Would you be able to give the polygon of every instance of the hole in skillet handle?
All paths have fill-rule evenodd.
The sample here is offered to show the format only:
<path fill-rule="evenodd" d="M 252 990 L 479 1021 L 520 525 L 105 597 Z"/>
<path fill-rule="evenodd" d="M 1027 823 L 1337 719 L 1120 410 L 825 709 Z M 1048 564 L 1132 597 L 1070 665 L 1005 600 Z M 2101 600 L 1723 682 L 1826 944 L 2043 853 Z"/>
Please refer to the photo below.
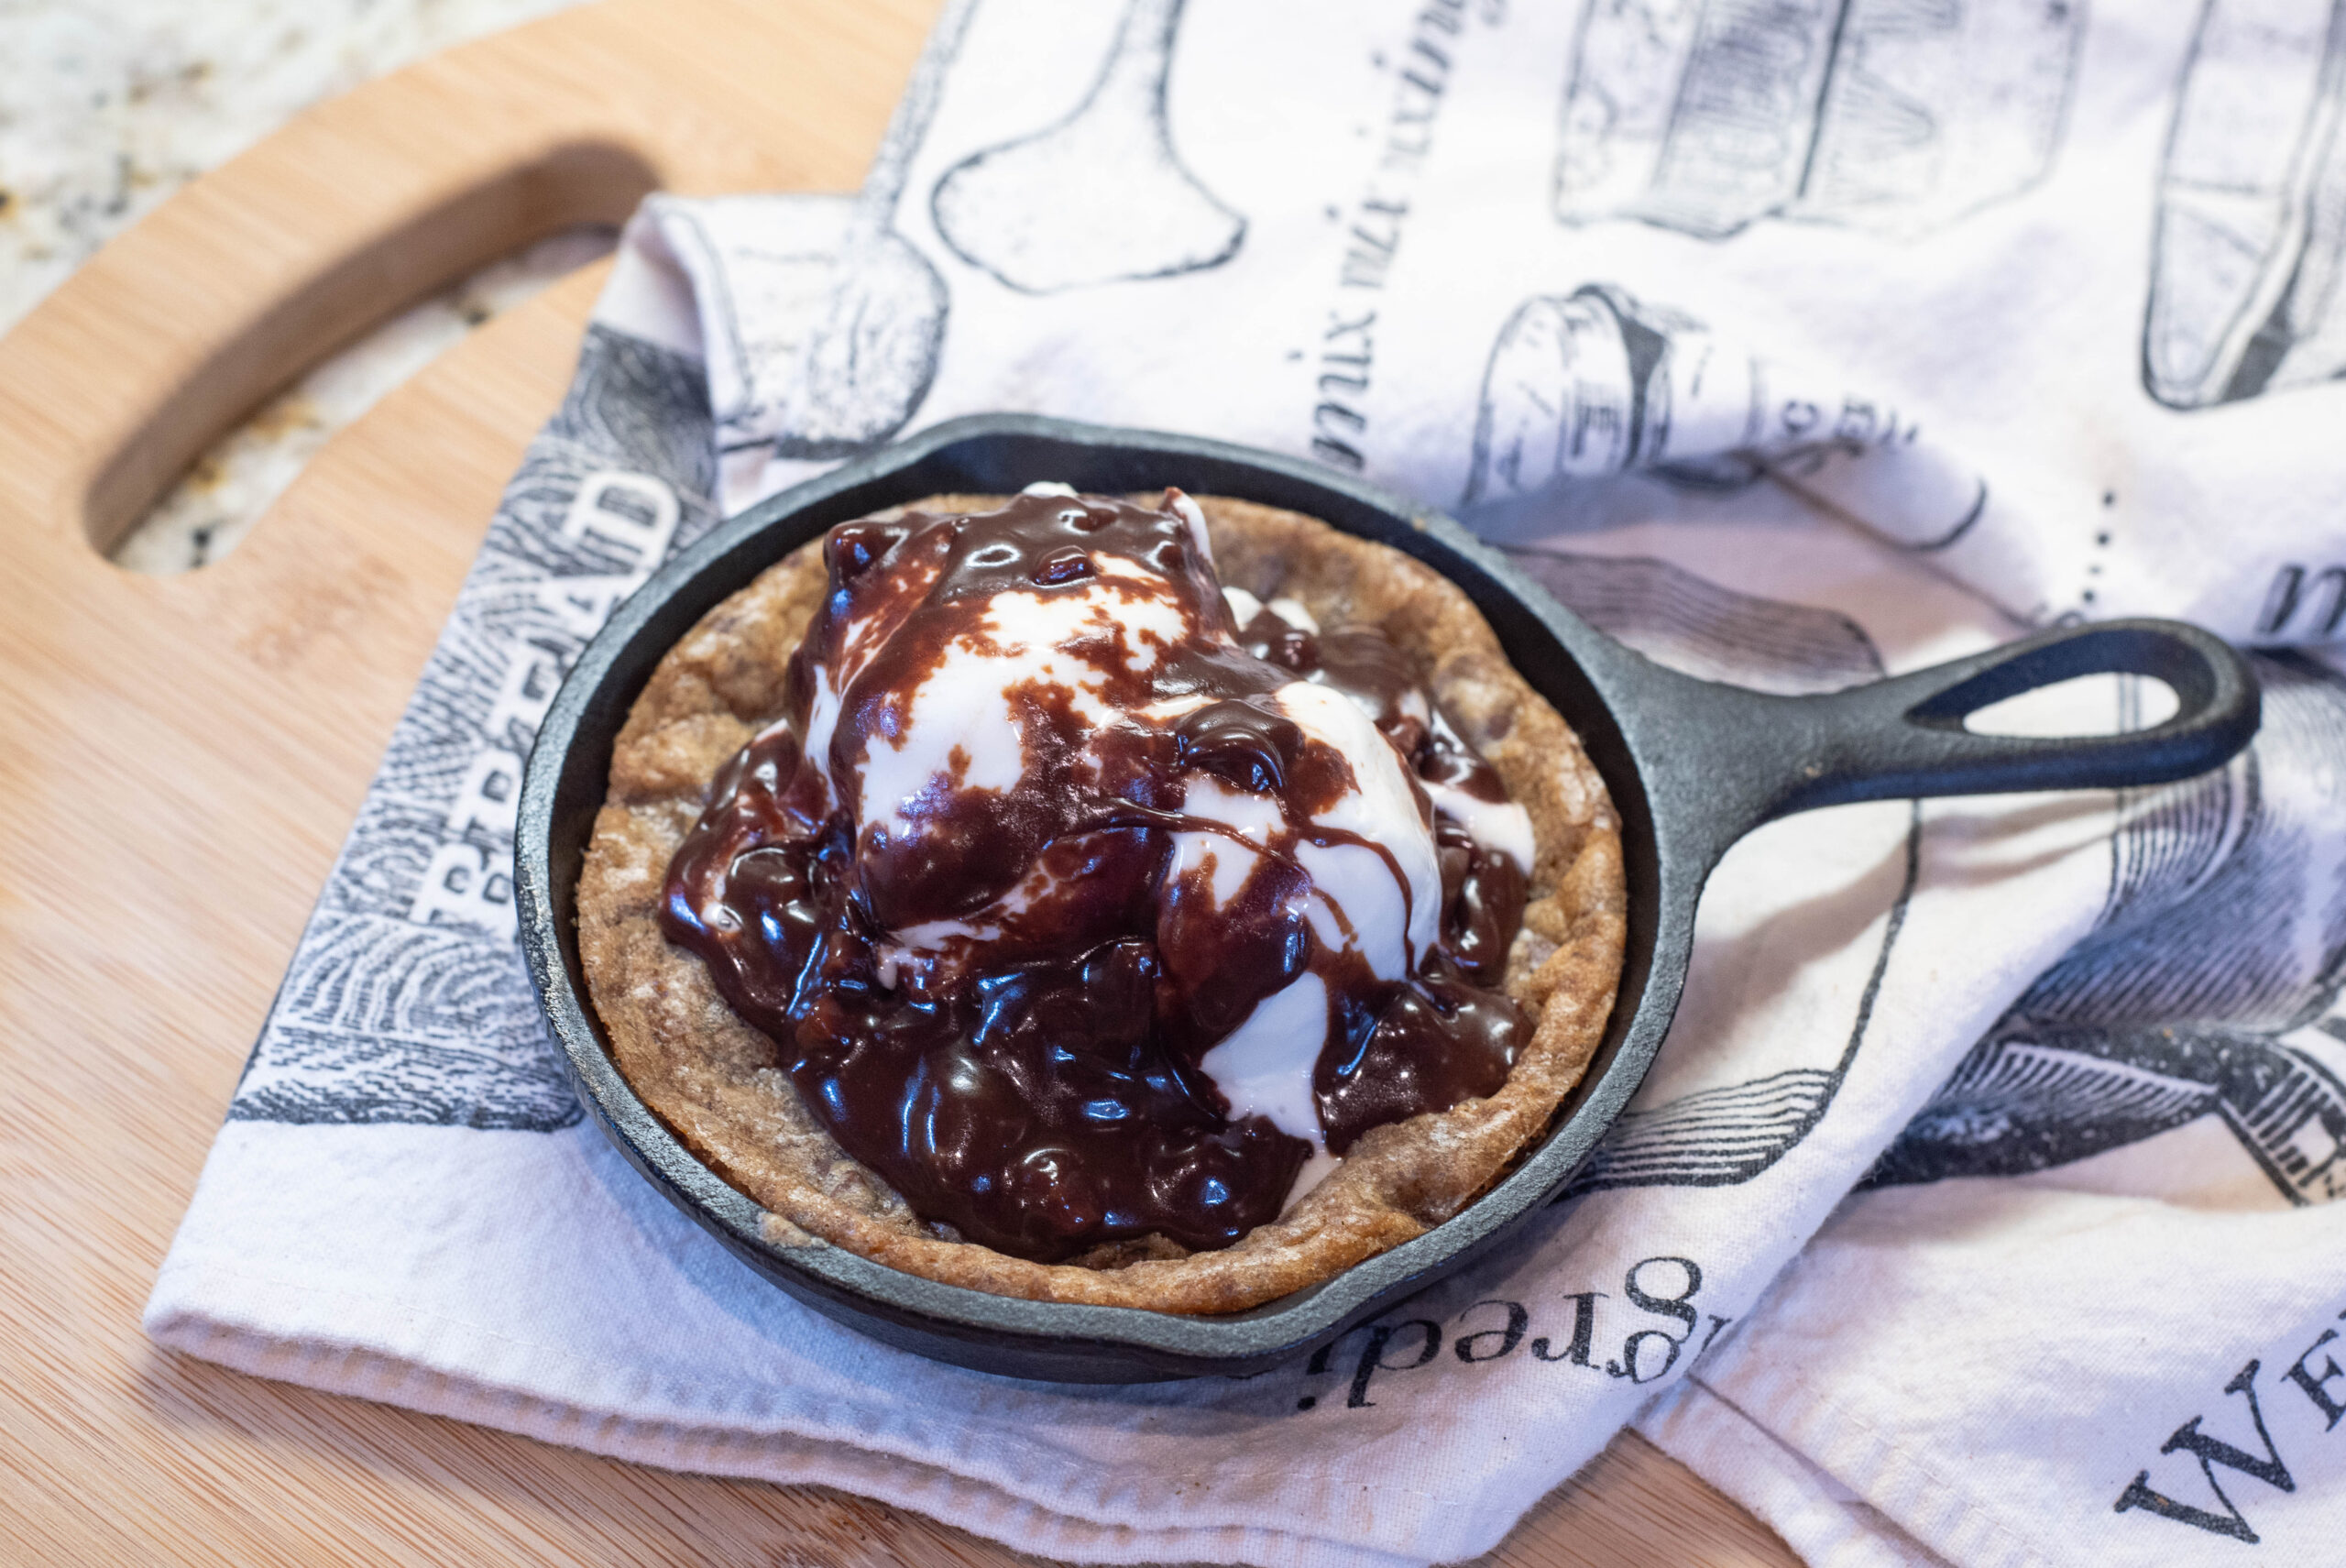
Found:
<path fill-rule="evenodd" d="M 2180 706 L 2175 690 L 2157 678 L 2134 674 L 2097 674 L 2077 676 L 2035 688 L 1972 711 L 1962 718 L 1963 728 L 1973 734 L 2042 737 L 2107 735 L 2151 729 L 2176 713 Z"/>
<path fill-rule="evenodd" d="M 1247 1376 L 1294 1361 L 1499 1245 L 1560 1193 L 1641 1081 L 1678 1002 L 1702 872 L 1701 837 L 1654 815 L 1646 786 L 1673 733 L 1661 707 L 1640 707 L 1657 668 L 1596 633 L 1451 521 L 1308 463 L 1197 438 L 1002 414 L 952 421 L 748 510 L 687 550 L 622 606 L 582 655 L 543 723 L 520 800 L 515 875 L 524 956 L 583 1102 L 632 1165 L 752 1268 L 800 1300 L 889 1344 L 979 1370 L 1058 1381 L 1132 1382 L 1204 1375 Z M 619 1075 L 586 997 L 576 932 L 575 888 L 619 726 L 659 659 L 705 612 L 793 548 L 833 525 L 931 492 L 1012 492 L 1040 477 L 1102 491 L 1144 490 L 1169 483 L 1300 510 L 1413 555 L 1459 584 L 1489 619 L 1508 658 L 1573 725 L 1606 781 L 1622 821 L 1629 908 L 1628 954 L 1613 1017 L 1587 1071 L 1543 1136 L 1493 1189 L 1450 1220 L 1321 1284 L 1247 1311 L 1211 1318 L 1012 1299 L 937 1283 L 766 1226 L 767 1215 L 688 1153 Z"/>

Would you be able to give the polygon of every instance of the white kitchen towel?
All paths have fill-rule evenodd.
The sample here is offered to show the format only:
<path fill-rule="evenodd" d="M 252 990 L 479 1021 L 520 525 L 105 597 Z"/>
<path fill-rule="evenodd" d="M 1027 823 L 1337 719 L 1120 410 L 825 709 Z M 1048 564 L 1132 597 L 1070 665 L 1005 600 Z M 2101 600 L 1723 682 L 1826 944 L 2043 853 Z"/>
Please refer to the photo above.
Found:
<path fill-rule="evenodd" d="M 1477 1553 L 1631 1420 L 1825 1563 L 2146 1564 L 2326 1561 L 2346 1521 L 2346 677 L 2332 661 L 2346 598 L 2346 324 L 2332 325 L 2346 26 L 2303 4 L 2088 10 L 2072 0 L 1529 6 L 1471 0 L 1255 7 L 1226 0 L 963 0 L 948 8 L 862 197 L 655 201 L 631 227 L 568 399 L 517 475 L 292 964 L 148 1310 L 159 1341 L 258 1372 L 434 1409 L 654 1464 L 851 1487 L 1046 1553 L 1095 1561 L 1431 1562 Z M 2267 722 L 2253 751 L 2219 774 L 2165 790 L 1847 807 L 1770 825 L 1732 851 L 1705 894 L 1684 1005 L 1649 1082 L 1562 1205 L 1512 1248 L 1299 1364 L 1252 1379 L 1121 1390 L 1026 1385 L 913 1360 L 793 1306 L 671 1211 L 580 1121 L 514 950 L 508 864 L 521 760 L 563 670 L 616 602 L 722 511 L 896 433 L 994 407 L 1197 431 L 1317 456 L 1458 511 L 1600 629 L 1683 669 L 1784 693 L 1833 690 L 2074 616 L 2181 613 L 2261 645 Z M 2107 681 L 2047 696 L 2011 722 L 2068 730 L 2143 722 L 2157 692 Z"/>

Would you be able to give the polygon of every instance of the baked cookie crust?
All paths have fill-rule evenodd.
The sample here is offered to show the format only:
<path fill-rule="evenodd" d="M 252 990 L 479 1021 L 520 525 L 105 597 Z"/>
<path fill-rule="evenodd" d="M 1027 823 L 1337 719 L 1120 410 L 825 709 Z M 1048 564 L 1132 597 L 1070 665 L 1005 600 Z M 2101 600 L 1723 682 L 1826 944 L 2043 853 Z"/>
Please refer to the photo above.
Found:
<path fill-rule="evenodd" d="M 1232 499 L 1200 496 L 1222 581 L 1259 597 L 1298 598 L 1323 626 L 1373 622 L 1418 659 L 1418 672 L 1461 734 L 1486 756 L 1532 821 L 1536 853 L 1523 928 L 1510 954 L 1505 988 L 1537 1022 L 1506 1083 L 1494 1094 L 1369 1131 L 1327 1179 L 1280 1221 L 1255 1228 L 1229 1249 L 1191 1255 L 1160 1236 L 1099 1248 L 1069 1264 L 1041 1265 L 965 1242 L 917 1217 L 880 1177 L 847 1155 L 805 1108 L 771 1041 L 731 1012 L 697 957 L 665 941 L 657 920 L 668 864 L 700 814 L 713 774 L 781 708 L 785 668 L 827 590 L 820 540 L 797 549 L 716 608 L 660 662 L 621 730 L 577 891 L 578 935 L 590 995 L 622 1076 L 696 1157 L 768 1211 L 767 1234 L 780 1244 L 836 1245 L 914 1275 L 1007 1296 L 1200 1315 L 1243 1310 L 1322 1281 L 1446 1220 L 1495 1182 L 1540 1134 L 1585 1069 L 1609 1018 L 1624 959 L 1626 900 L 1617 818 L 1599 776 L 1564 720 L 1507 662 L 1491 630 L 1459 587 L 1411 558 L 1299 514 Z M 974 512 L 1001 505 L 1003 497 L 941 496 L 913 503 L 919 510 Z"/>

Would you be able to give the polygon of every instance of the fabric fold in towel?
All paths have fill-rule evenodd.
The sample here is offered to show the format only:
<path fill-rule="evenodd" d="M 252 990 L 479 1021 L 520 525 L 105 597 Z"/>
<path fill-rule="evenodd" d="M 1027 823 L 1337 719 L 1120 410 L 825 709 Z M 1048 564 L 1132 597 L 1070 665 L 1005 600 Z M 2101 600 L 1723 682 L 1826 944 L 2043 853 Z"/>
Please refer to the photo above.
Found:
<path fill-rule="evenodd" d="M 2285 49 L 2226 3 L 2155 16 L 2001 0 L 1930 13 L 1430 2 L 1261 10 L 1220 0 L 955 0 L 859 197 L 653 198 L 629 228 L 569 393 L 515 476 L 289 970 L 147 1311 L 159 1343 L 252 1372 L 448 1414 L 646 1464 L 850 1488 L 1047 1555 L 1091 1562 L 1425 1563 L 1475 1555 L 1632 1421 L 1823 1563 L 2139 1564 L 2323 1560 L 2342 1522 L 2346 1161 L 2346 474 L 2326 196 L 2336 83 L 2325 9 Z M 2258 646 L 2266 728 L 2228 769 L 2162 790 L 1855 806 L 1770 825 L 1730 852 L 1705 896 L 1684 1005 L 1651 1077 L 1562 1203 L 1509 1248 L 1304 1360 L 1253 1378 L 1113 1389 L 1022 1384 L 912 1359 L 796 1306 L 674 1212 L 582 1120 L 519 960 L 509 872 L 518 779 L 558 680 L 616 604 L 721 516 L 870 445 L 958 414 L 1003 408 L 1200 433 L 1310 456 L 1454 511 L 1595 627 L 1674 667 L 1778 693 L 1830 692 L 2077 617 L 2178 614 Z M 2034 697 L 2008 726 L 2068 734 L 2155 721 L 2154 685 L 2102 679 Z"/>

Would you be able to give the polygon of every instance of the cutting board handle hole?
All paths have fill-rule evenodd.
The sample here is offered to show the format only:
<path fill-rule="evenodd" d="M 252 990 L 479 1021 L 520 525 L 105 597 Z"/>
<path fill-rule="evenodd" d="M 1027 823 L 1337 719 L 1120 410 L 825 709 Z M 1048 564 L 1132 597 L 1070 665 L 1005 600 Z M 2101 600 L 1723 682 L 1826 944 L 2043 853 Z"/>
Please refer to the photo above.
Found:
<path fill-rule="evenodd" d="M 129 571 L 170 576 L 215 563 L 236 547 L 329 438 L 481 323 L 613 248 L 618 225 L 659 181 L 650 163 L 630 149 L 604 144 L 565 147 L 378 232 L 287 292 L 230 324 L 181 389 L 159 401 L 149 424 L 98 471 L 84 507 L 84 531 L 93 547 Z"/>

